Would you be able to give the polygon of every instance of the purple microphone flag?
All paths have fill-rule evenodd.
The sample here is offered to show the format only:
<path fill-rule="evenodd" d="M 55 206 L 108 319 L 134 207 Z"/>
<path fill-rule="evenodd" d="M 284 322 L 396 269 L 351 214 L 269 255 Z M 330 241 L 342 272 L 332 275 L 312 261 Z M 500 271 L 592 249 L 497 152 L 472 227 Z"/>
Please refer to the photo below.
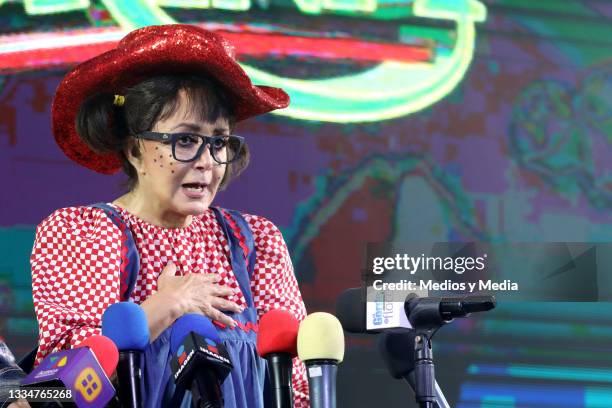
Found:
<path fill-rule="evenodd" d="M 34 387 L 56 386 L 60 383 L 72 392 L 72 398 L 78 408 L 104 408 L 116 392 L 112 385 L 89 348 L 84 347 L 54 353 L 43 360 L 22 382 L 22 386 Z"/>

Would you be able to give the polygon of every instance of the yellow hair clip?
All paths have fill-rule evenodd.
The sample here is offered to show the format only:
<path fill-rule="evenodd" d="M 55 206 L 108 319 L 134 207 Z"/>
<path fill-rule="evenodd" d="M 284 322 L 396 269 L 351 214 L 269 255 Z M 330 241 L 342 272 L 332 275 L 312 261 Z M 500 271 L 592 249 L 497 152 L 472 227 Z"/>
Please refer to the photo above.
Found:
<path fill-rule="evenodd" d="M 125 96 L 116 94 L 115 96 L 114 94 L 114 100 L 113 104 L 117 106 L 123 106 L 125 101 Z"/>

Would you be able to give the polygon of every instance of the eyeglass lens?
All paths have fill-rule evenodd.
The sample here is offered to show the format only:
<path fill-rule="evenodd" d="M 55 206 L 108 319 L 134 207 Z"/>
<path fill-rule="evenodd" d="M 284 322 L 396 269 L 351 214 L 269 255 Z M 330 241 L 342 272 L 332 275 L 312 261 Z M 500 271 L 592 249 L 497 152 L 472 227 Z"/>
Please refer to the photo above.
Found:
<path fill-rule="evenodd" d="M 212 158 L 217 162 L 222 164 L 232 162 L 239 153 L 240 147 L 240 142 L 239 138 L 232 136 L 216 136 L 210 138 L 208 143 Z M 189 161 L 194 160 L 204 141 L 202 137 L 195 135 L 186 135 L 176 139 L 174 146 L 174 154 L 176 159 L 180 161 Z"/>

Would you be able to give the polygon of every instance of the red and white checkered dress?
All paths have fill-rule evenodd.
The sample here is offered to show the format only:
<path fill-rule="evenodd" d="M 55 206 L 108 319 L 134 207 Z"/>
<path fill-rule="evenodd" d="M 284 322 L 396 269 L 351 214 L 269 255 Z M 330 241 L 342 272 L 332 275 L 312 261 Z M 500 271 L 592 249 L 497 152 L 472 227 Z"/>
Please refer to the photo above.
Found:
<path fill-rule="evenodd" d="M 31 259 L 33 298 L 39 326 L 39 346 L 36 365 L 50 353 L 75 346 L 88 337 L 100 333 L 102 314 L 108 306 L 120 301 L 119 291 L 121 251 L 121 232 L 101 209 L 83 206 L 58 209 L 38 226 Z M 138 305 L 156 292 L 157 279 L 163 268 L 172 260 L 177 267 L 177 274 L 198 273 L 215 273 L 221 276 L 221 284 L 238 290 L 238 283 L 229 264 L 229 244 L 211 209 L 193 219 L 189 226 L 182 228 L 166 228 L 153 225 L 129 213 L 115 205 L 132 232 L 140 257 L 140 270 L 131 298 Z M 255 303 L 259 316 L 272 309 L 284 309 L 293 313 L 300 322 L 305 318 L 306 312 L 285 242 L 279 229 L 270 221 L 262 217 L 243 214 L 253 233 L 257 257 L 251 287 Z M 293 383 L 295 394 L 295 407 L 308 407 L 308 387 L 304 365 L 296 357 L 293 369 Z M 240 291 L 228 299 L 242 306 L 247 305 Z"/>

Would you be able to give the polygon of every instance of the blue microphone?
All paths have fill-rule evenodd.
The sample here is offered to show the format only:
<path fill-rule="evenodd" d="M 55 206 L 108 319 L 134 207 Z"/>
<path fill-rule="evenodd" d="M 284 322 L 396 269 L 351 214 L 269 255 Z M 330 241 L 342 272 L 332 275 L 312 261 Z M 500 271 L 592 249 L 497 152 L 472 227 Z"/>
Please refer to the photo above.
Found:
<path fill-rule="evenodd" d="M 119 362 L 117 367 L 118 395 L 123 407 L 130 408 L 142 407 L 141 386 L 142 382 L 141 363 L 143 353 L 149 342 L 149 331 L 146 314 L 140 306 L 131 302 L 120 302 L 112 305 L 105 311 L 102 317 L 102 335 L 109 337 L 116 345 L 119 351 Z"/>
<path fill-rule="evenodd" d="M 187 314 L 176 320 L 172 328 L 170 342 L 170 347 L 172 355 L 171 366 L 175 383 L 191 390 L 192 396 L 192 406 L 200 408 L 222 408 L 224 403 L 223 396 L 221 390 L 221 384 L 229 374 L 233 367 L 226 349 L 221 342 L 217 331 L 210 319 L 198 314 Z"/>

